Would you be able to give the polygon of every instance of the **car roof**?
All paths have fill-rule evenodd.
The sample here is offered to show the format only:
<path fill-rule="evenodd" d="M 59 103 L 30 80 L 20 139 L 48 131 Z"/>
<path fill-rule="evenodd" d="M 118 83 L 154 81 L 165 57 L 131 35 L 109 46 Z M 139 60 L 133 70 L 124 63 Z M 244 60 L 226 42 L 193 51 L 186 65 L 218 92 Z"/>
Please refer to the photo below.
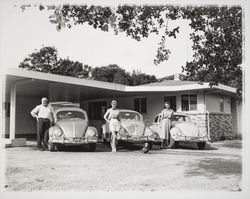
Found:
<path fill-rule="evenodd" d="M 119 109 L 120 112 L 131 112 L 136 113 L 142 115 L 138 112 L 133 110 L 125 109 Z"/>
<path fill-rule="evenodd" d="M 68 111 L 72 110 L 70 111 L 78 111 L 82 112 L 87 115 L 87 112 L 84 110 L 78 107 L 72 107 L 66 106 L 68 107 L 61 107 L 54 110 L 54 113 L 56 113 L 60 111 L 64 111 L 64 110 Z"/>
<path fill-rule="evenodd" d="M 173 115 L 177 115 L 188 116 L 186 113 L 180 112 L 173 112 Z M 162 113 L 158 113 L 156 116 L 161 114 Z"/>

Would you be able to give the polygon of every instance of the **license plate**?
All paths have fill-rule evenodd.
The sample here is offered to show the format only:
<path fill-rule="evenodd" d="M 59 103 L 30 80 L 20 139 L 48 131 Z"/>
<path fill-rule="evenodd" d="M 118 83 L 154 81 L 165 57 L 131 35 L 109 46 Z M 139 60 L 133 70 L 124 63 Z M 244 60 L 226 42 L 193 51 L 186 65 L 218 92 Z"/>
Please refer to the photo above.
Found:
<path fill-rule="evenodd" d="M 74 138 L 73 141 L 76 142 L 80 142 L 82 140 L 79 138 Z"/>
<path fill-rule="evenodd" d="M 196 141 L 197 139 L 197 137 L 191 137 L 190 140 L 192 141 Z"/>

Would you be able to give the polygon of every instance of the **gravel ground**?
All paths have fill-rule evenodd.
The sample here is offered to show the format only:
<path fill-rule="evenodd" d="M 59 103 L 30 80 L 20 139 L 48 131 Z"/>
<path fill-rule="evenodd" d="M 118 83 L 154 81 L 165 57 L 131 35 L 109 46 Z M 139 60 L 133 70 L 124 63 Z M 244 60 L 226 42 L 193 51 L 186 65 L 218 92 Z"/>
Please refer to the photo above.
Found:
<path fill-rule="evenodd" d="M 209 143 L 204 150 L 197 150 L 196 145 L 188 144 L 182 144 L 175 149 L 170 149 L 160 150 L 158 146 L 154 146 L 152 150 L 147 154 L 140 154 L 140 146 L 128 149 L 120 148 L 117 153 L 112 153 L 109 148 L 101 143 L 97 145 L 97 151 L 91 153 L 75 147 L 66 148 L 58 152 L 38 151 L 35 146 L 35 142 L 28 142 L 26 147 L 6 148 L 6 155 L 5 183 L 4 190 L 9 191 L 82 191 L 159 191 L 188 190 L 205 191 L 209 190 L 214 191 L 241 191 L 241 147 L 229 147 L 225 142 Z"/>

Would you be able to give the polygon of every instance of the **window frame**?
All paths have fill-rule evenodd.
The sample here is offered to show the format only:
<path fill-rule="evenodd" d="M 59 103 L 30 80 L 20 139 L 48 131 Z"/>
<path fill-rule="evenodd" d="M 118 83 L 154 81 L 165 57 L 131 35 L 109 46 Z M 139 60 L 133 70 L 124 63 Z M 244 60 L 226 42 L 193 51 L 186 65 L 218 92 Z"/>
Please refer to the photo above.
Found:
<path fill-rule="evenodd" d="M 198 97 L 196 93 L 190 93 L 186 94 L 182 94 L 181 97 L 181 111 L 197 111 L 198 109 L 197 104 L 198 106 Z M 192 94 L 194 96 L 195 95 L 196 99 L 196 103 L 195 106 L 196 104 L 196 108 L 191 110 L 191 98 Z M 184 110 L 183 107 L 183 97 L 186 96 L 187 96 L 188 108 L 187 109 L 189 110 Z"/>

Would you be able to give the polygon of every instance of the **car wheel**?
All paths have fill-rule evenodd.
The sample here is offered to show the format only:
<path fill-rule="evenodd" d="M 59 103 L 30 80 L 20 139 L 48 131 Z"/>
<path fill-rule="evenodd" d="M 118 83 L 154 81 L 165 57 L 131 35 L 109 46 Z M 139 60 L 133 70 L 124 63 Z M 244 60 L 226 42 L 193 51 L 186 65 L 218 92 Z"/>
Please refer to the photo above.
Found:
<path fill-rule="evenodd" d="M 205 148 L 206 142 L 199 142 L 198 144 L 197 142 L 198 149 L 203 150 Z"/>
<path fill-rule="evenodd" d="M 55 144 L 49 141 L 48 144 L 48 149 L 50 152 L 54 152 L 56 150 L 55 145 Z"/>
<path fill-rule="evenodd" d="M 179 141 L 175 141 L 175 142 L 174 146 L 178 146 L 180 142 Z"/>
<path fill-rule="evenodd" d="M 152 142 L 149 142 L 148 145 L 149 150 L 152 150 L 153 144 Z"/>
<path fill-rule="evenodd" d="M 170 134 L 170 139 L 168 147 L 170 148 L 174 148 L 175 144 L 175 140 L 173 139 L 171 135 Z"/>
<path fill-rule="evenodd" d="M 95 152 L 96 150 L 96 143 L 89 143 L 88 146 L 88 151 L 91 152 Z"/>

